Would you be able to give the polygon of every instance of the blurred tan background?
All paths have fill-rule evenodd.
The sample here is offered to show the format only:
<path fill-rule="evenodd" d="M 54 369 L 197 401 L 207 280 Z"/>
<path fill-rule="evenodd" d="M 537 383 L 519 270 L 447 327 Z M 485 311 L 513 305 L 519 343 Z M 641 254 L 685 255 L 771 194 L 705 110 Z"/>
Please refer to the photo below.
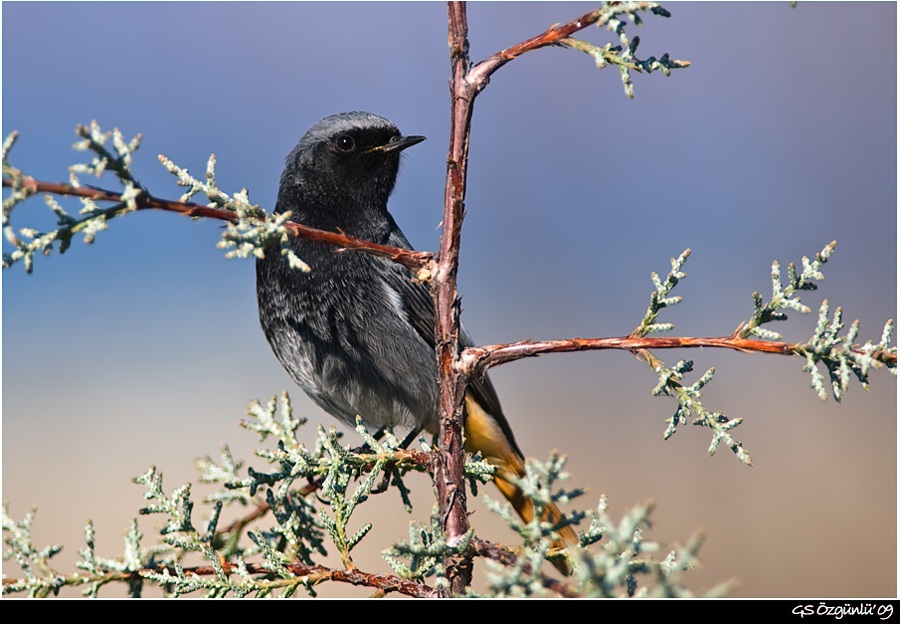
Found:
<path fill-rule="evenodd" d="M 460 283 L 466 326 L 482 344 L 533 338 L 625 335 L 638 323 L 648 303 L 651 270 L 665 274 L 671 258 L 690 246 L 694 251 L 677 291 L 686 301 L 663 314 L 680 335 L 726 335 L 751 314 L 754 289 L 769 297 L 771 261 L 796 262 L 839 240 L 820 290 L 802 296 L 815 311 L 824 297 L 861 323 L 861 339 L 879 339 L 885 319 L 896 318 L 896 5 L 892 3 L 802 3 L 794 10 L 786 3 L 673 3 L 669 20 L 647 15 L 638 56 L 669 54 L 694 64 L 670 77 L 635 75 L 636 100 L 625 99 L 616 70 L 597 71 L 588 57 L 561 49 L 540 50 L 502 68 L 476 104 Z M 70 150 L 74 126 L 91 121 L 145 136 L 135 167 L 141 181 L 160 197 L 177 197 L 181 191 L 154 159 L 161 152 L 198 175 L 215 151 L 221 186 L 235 192 L 245 185 L 259 204 L 271 208 L 284 157 L 309 125 L 333 111 L 364 109 L 392 118 L 403 131 L 430 137 L 406 155 L 391 210 L 415 246 L 436 250 L 448 131 L 446 9 L 442 3 L 72 3 L 3 3 L 3 132 L 21 131 L 11 162 L 38 178 L 58 181 L 81 156 Z M 2 496 L 16 520 L 36 505 L 35 544 L 64 543 L 58 569 L 71 572 L 88 518 L 96 522 L 98 555 L 115 556 L 144 491 L 129 481 L 153 464 L 164 472 L 167 491 L 194 479 L 193 459 L 228 446 L 250 466 L 266 469 L 252 454 L 256 438 L 236 425 L 248 401 L 288 390 L 310 423 L 300 435 L 312 445 L 316 424 L 334 424 L 296 388 L 271 355 L 257 323 L 252 262 L 226 261 L 215 247 L 220 225 L 146 212 L 112 223 L 91 248 L 77 241 L 65 257 L 38 258 L 33 276 L 17 266 L 3 272 Z M 630 354 L 609 352 L 553 355 L 496 368 L 491 374 L 523 450 L 539 459 L 558 448 L 569 456 L 570 486 L 586 487 L 585 508 L 607 493 L 614 518 L 637 502 L 656 501 L 650 537 L 668 549 L 704 529 L 701 565 L 685 579 L 698 593 L 734 577 L 740 597 L 885 597 L 897 595 L 896 379 L 883 370 L 872 373 L 870 392 L 855 385 L 840 404 L 818 400 L 799 359 L 705 350 L 657 353 L 670 363 L 691 357 L 697 376 L 712 365 L 718 372 L 703 394 L 709 407 L 746 420 L 734 433 L 753 457 L 755 468 L 740 465 L 725 446 L 708 458 L 709 432 L 689 425 L 662 441 L 672 399 L 650 397 L 656 377 Z M 477 60 L 588 11 L 593 5 L 578 3 L 473 3 L 469 10 L 472 57 Z M 383 494 L 358 521 L 376 524 L 356 559 L 363 570 L 388 571 L 378 553 L 408 532 L 399 496 Z M 479 501 L 471 518 L 480 535 L 503 541 L 510 535 Z M 810 336 L 815 319 L 793 315 L 775 328 L 793 342 Z M 14 225 L 52 226 L 38 198 L 14 215 Z M 423 521 L 431 508 L 429 483 L 420 478 L 415 518 Z M 320 590 L 326 596 L 366 596 L 364 589 L 336 585 Z M 146 544 L 155 542 L 160 518 L 141 518 Z M 599 45 L 610 34 L 592 30 L 584 35 Z M 121 39 L 117 28 L 152 34 Z M 17 568 L 4 561 L 3 574 L 18 577 Z"/>

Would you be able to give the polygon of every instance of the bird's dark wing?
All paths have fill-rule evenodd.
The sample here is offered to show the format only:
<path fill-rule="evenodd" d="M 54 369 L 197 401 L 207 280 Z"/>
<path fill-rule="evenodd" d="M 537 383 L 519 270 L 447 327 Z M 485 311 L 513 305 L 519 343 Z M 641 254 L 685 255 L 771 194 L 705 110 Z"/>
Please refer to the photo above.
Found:
<path fill-rule="evenodd" d="M 390 266 L 388 273 L 390 285 L 401 297 L 410 323 L 427 344 L 433 349 L 436 347 L 433 299 L 426 284 L 414 280 L 409 270 L 398 263 L 388 262 Z M 468 390 L 483 409 L 494 418 L 513 448 L 522 456 L 521 451 L 516 442 L 512 430 L 503 413 L 498 396 L 489 378 L 485 374 L 474 379 L 469 383 Z M 413 249 L 406 237 L 395 224 L 386 244 L 407 249 Z M 459 339 L 462 348 L 474 346 L 474 342 L 462 324 Z"/>

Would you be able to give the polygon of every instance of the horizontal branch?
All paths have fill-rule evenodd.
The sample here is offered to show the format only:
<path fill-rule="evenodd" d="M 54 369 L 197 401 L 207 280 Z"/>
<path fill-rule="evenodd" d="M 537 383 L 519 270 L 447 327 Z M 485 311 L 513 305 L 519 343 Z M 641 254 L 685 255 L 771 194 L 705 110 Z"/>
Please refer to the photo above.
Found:
<path fill-rule="evenodd" d="M 433 254 L 378 244 L 345 234 L 316 229 L 293 222 L 283 224 L 292 236 L 333 245 L 346 250 L 361 251 L 373 255 L 390 259 L 411 269 L 421 269 L 430 267 L 434 261 Z M 239 220 L 237 213 L 190 202 L 173 201 L 161 199 L 142 193 L 135 199 L 138 209 L 149 209 L 173 212 L 190 217 L 210 218 L 235 223 Z M 23 187 L 31 193 L 48 193 L 53 195 L 77 197 L 94 201 L 113 202 L 125 202 L 122 194 L 100 189 L 73 186 L 60 183 L 52 183 L 25 178 Z M 14 187 L 13 180 L 5 177 L 2 182 L 3 187 Z"/>
<path fill-rule="evenodd" d="M 532 357 L 548 353 L 611 349 L 630 350 L 711 347 L 732 349 L 744 352 L 755 352 L 794 355 L 802 352 L 803 346 L 799 344 L 732 337 L 641 337 L 625 336 L 605 338 L 576 338 L 553 340 L 525 340 L 506 344 L 478 346 L 465 349 L 459 359 L 459 367 L 462 373 L 471 376 L 497 365 L 528 357 Z M 896 365 L 897 354 L 881 351 L 871 355 L 879 361 L 889 365 Z"/>
<path fill-rule="evenodd" d="M 274 578 L 268 583 L 272 589 L 279 586 L 297 585 L 298 577 L 304 579 L 304 584 L 311 586 L 327 581 L 341 582 L 359 586 L 371 587 L 383 594 L 395 592 L 414 597 L 426 598 L 435 596 L 435 590 L 419 582 L 399 578 L 395 576 L 367 573 L 357 570 L 344 570 L 332 569 L 319 565 L 288 564 L 284 566 L 296 576 L 289 578 Z M 103 580 L 107 582 L 117 580 L 142 580 L 146 574 L 164 574 L 167 570 L 170 575 L 176 572 L 174 568 L 165 566 L 152 567 L 130 572 L 111 572 Z M 214 566 L 203 566 L 187 567 L 182 570 L 186 576 L 215 576 L 218 572 Z M 272 570 L 258 563 L 247 563 L 244 568 L 247 574 L 272 576 Z M 221 561 L 221 569 L 226 574 L 238 574 L 237 566 L 227 561 Z M 16 579 L 3 579 L 3 585 L 15 583 Z"/>

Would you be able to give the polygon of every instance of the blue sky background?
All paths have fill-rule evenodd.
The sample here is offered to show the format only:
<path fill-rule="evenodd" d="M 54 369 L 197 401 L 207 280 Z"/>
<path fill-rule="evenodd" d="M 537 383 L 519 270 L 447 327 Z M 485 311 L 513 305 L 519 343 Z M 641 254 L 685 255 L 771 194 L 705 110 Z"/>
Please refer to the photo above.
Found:
<path fill-rule="evenodd" d="M 638 54 L 690 59 L 691 69 L 635 77 L 636 99 L 627 100 L 615 69 L 597 70 L 588 56 L 558 47 L 529 54 L 502 68 L 475 104 L 460 281 L 465 323 L 479 342 L 627 334 L 641 320 L 651 290 L 650 272 L 666 273 L 671 259 L 688 246 L 694 251 L 677 291 L 685 302 L 663 315 L 679 335 L 727 335 L 752 312 L 751 292 L 769 294 L 771 261 L 798 262 L 836 238 L 838 246 L 819 291 L 803 294 L 815 311 L 824 297 L 861 323 L 861 338 L 879 338 L 885 319 L 897 317 L 896 4 L 890 3 L 672 3 L 670 20 L 646 15 Z M 308 126 L 329 113 L 363 109 L 391 118 L 405 132 L 430 138 L 407 153 L 390 209 L 415 246 L 437 249 L 449 125 L 446 7 L 443 3 L 2 3 L 2 127 L 21 132 L 10 162 L 39 180 L 63 180 L 83 155 L 72 151 L 75 125 L 91 122 L 145 137 L 133 169 L 156 196 L 177 198 L 181 192 L 155 158 L 162 153 L 199 176 L 215 152 L 220 186 L 232 192 L 247 187 L 254 202 L 272 207 L 284 158 Z M 36 543 L 65 543 L 62 561 L 73 562 L 89 517 L 97 524 L 99 553 L 113 555 L 144 491 L 129 480 L 156 464 L 170 489 L 194 478 L 193 459 L 228 445 L 252 466 L 255 438 L 237 426 L 248 400 L 290 390 L 298 412 L 311 418 L 304 439 L 313 441 L 315 424 L 334 424 L 297 389 L 272 356 L 257 323 L 253 263 L 223 259 L 219 224 L 147 211 L 112 222 L 91 247 L 77 241 L 65 256 L 38 257 L 32 276 L 17 266 L 3 272 L 3 497 L 16 519 L 37 505 Z M 734 433 L 754 458 L 755 468 L 741 466 L 726 448 L 707 458 L 709 432 L 688 426 L 663 443 L 671 400 L 651 397 L 654 375 L 627 353 L 604 352 L 549 356 L 508 365 L 491 373 L 524 452 L 543 459 L 554 447 L 569 455 L 570 486 L 587 487 L 587 508 L 606 492 L 614 515 L 649 498 L 657 503 L 650 537 L 671 548 L 702 527 L 708 538 L 688 583 L 699 592 L 731 577 L 741 581 L 736 596 L 896 596 L 896 379 L 875 371 L 870 392 L 854 386 L 841 404 L 818 400 L 798 359 L 707 350 L 658 353 L 670 363 L 690 356 L 699 372 L 716 365 L 716 378 L 704 393 L 708 406 L 746 420 Z M 475 61 L 593 9 L 591 3 L 503 3 L 469 5 L 470 50 Z M 405 535 L 408 519 L 395 498 L 379 497 L 371 513 L 377 528 L 357 562 L 370 571 L 386 571 L 377 552 Z M 39 198 L 14 213 L 14 226 L 49 227 L 48 210 Z M 510 535 L 479 501 L 472 521 L 483 535 L 503 541 Z M 791 342 L 807 339 L 815 320 L 794 314 L 778 328 Z M 431 509 L 426 480 L 417 489 L 419 520 Z M 581 36 L 602 45 L 611 33 L 590 28 Z M 327 595 L 368 595 L 339 585 Z M 149 543 L 157 519 L 141 518 Z"/>

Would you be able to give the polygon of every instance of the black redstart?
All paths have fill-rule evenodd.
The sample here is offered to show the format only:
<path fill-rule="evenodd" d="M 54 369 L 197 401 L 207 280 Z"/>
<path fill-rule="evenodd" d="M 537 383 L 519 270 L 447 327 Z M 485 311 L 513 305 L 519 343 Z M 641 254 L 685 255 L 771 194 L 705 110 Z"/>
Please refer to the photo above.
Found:
<path fill-rule="evenodd" d="M 344 423 L 354 427 L 357 414 L 370 429 L 389 425 L 436 433 L 439 424 L 433 302 L 427 286 L 413 280 L 410 271 L 399 264 L 361 252 L 339 252 L 330 245 L 294 238 L 291 249 L 313 269 L 308 273 L 291 267 L 278 249 L 269 249 L 257 263 L 257 290 L 261 326 L 277 358 L 300 387 L 323 409 Z M 362 111 L 331 115 L 312 126 L 289 155 L 281 179 L 275 212 L 292 211 L 292 220 L 318 229 L 337 231 L 380 244 L 412 249 L 386 207 L 397 178 L 401 151 L 426 139 L 421 136 L 402 136 L 396 126 L 387 119 Z M 532 506 L 508 478 L 524 474 L 523 457 L 490 380 L 485 375 L 470 382 L 466 397 L 466 450 L 479 453 L 499 468 L 493 481 L 526 522 L 533 516 Z M 570 526 L 560 532 L 565 543 L 577 544 L 578 538 Z M 462 327 L 460 341 L 464 347 L 474 344 Z M 557 559 L 556 567 L 568 573 L 568 564 Z M 547 514 L 556 521 L 561 513 L 554 507 Z"/>

